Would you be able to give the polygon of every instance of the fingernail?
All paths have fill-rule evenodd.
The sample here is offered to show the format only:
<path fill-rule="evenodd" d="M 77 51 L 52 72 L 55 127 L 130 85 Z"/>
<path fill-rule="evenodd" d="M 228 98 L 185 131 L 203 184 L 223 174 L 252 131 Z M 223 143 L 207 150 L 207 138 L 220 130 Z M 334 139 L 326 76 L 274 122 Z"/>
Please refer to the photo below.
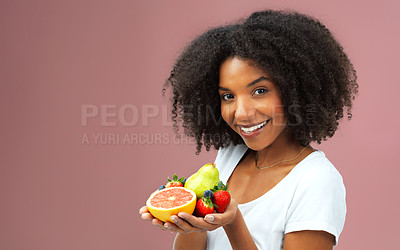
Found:
<path fill-rule="evenodd" d="M 170 229 L 172 228 L 168 225 L 164 225 L 164 228 L 169 229 Z"/>
<path fill-rule="evenodd" d="M 172 216 L 171 219 L 174 223 L 177 223 L 178 222 L 176 216 Z"/>
<path fill-rule="evenodd" d="M 214 221 L 214 216 L 207 215 L 205 218 L 205 220 L 210 222 Z"/>

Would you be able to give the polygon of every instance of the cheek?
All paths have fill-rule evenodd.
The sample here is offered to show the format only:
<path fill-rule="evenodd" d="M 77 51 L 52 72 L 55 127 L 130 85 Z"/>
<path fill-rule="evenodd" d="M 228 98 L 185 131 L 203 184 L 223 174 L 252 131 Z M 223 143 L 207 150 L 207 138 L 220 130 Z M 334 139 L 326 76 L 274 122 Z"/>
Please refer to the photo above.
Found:
<path fill-rule="evenodd" d="M 232 120 L 233 120 L 232 115 L 229 109 L 229 106 L 227 105 L 221 104 L 221 115 L 223 119 L 226 123 L 230 124 Z"/>
<path fill-rule="evenodd" d="M 286 120 L 287 120 L 283 106 L 279 106 L 278 108 L 277 106 L 274 112 L 275 124 L 277 126 L 286 126 Z"/>
<path fill-rule="evenodd" d="M 275 119 L 281 120 L 285 120 L 286 119 L 285 114 L 285 109 L 279 97 L 278 99 L 277 97 L 270 103 L 269 107 L 271 107 L 270 111 L 272 115 L 273 115 Z"/>

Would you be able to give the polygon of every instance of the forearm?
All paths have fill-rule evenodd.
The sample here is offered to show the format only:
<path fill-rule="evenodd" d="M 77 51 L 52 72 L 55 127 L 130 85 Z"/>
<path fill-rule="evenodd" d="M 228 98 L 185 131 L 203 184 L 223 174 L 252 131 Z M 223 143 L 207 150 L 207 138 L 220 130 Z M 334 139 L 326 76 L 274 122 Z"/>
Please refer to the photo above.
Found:
<path fill-rule="evenodd" d="M 228 237 L 230 242 L 233 249 L 248 250 L 258 249 L 253 240 L 244 220 L 244 219 L 239 209 L 238 208 L 235 218 L 233 222 L 223 227 Z"/>
<path fill-rule="evenodd" d="M 174 238 L 173 250 L 184 250 L 188 249 L 193 250 L 205 250 L 207 245 L 207 232 L 193 232 L 195 233 L 185 234 L 177 233 L 175 239 Z"/>

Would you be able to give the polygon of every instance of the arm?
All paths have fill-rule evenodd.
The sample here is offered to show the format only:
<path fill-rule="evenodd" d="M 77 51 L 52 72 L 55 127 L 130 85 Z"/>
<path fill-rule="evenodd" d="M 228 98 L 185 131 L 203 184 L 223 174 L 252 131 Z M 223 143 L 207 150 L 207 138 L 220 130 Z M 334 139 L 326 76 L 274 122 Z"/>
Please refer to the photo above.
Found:
<path fill-rule="evenodd" d="M 242 215 L 239 209 L 238 208 L 234 221 L 230 224 L 226 225 L 223 227 L 228 237 L 230 242 L 233 249 L 248 250 L 254 249 L 258 249 L 254 242 L 246 225 Z"/>
<path fill-rule="evenodd" d="M 194 250 L 205 250 L 207 246 L 207 233 L 205 232 L 196 232 L 188 234 L 177 233 L 173 244 L 173 250 L 183 250 L 187 249 Z"/>
<path fill-rule="evenodd" d="M 284 240 L 283 250 L 332 250 L 334 245 L 335 237 L 331 234 L 324 231 L 312 231 L 307 230 L 303 231 L 300 231 L 289 233 L 285 235 Z"/>

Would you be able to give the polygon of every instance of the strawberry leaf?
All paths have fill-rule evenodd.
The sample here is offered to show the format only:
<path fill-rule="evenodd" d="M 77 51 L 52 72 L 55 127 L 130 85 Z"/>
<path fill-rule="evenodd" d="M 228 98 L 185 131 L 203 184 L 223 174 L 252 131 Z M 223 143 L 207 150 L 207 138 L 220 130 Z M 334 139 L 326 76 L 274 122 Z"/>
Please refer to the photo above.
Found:
<path fill-rule="evenodd" d="M 213 207 L 214 205 L 214 204 L 209 197 L 202 197 L 203 201 L 204 204 L 208 207 Z"/>
<path fill-rule="evenodd" d="M 211 189 L 211 191 L 215 192 L 221 190 L 225 191 L 227 190 L 227 186 L 223 184 L 223 182 L 221 181 L 219 182 L 217 182 L 219 183 L 215 185 L 214 188 Z"/>

